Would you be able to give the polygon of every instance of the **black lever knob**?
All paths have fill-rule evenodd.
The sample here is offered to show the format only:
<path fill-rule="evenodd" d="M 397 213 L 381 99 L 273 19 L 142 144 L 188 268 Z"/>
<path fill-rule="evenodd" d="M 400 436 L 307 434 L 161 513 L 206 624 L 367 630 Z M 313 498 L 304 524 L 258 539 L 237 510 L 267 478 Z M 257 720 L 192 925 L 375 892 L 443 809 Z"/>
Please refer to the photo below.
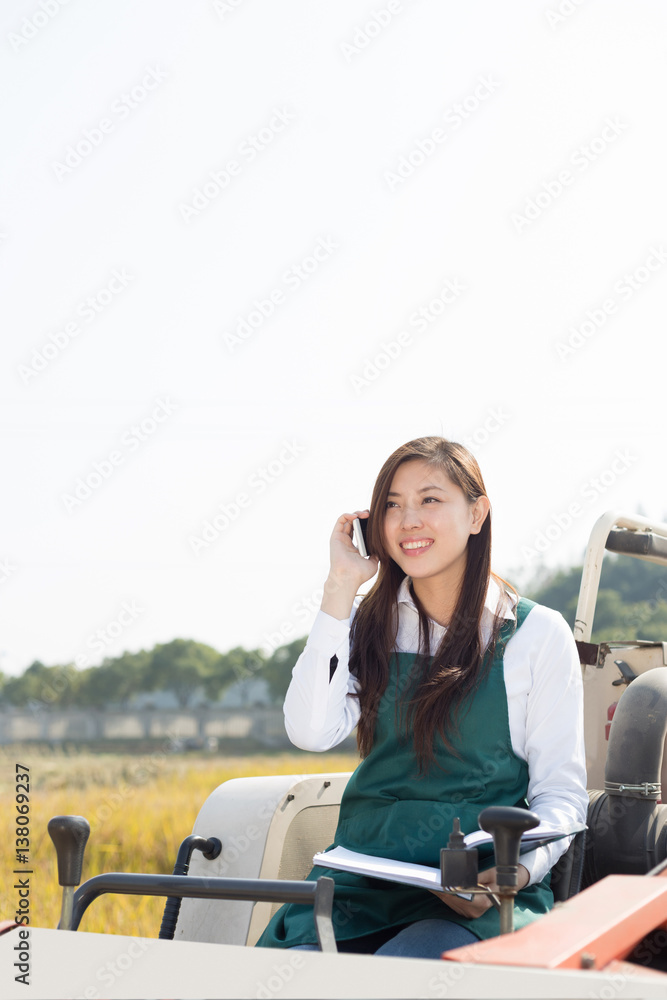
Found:
<path fill-rule="evenodd" d="M 612 686 L 628 685 L 633 681 L 637 679 L 637 675 L 627 663 L 627 662 L 621 659 L 615 660 L 614 661 L 622 676 L 612 681 Z"/>
<path fill-rule="evenodd" d="M 536 814 L 527 810 L 513 807 L 489 807 L 479 814 L 478 821 L 480 828 L 493 835 L 498 887 L 517 890 L 517 869 L 521 839 L 524 832 L 538 825 L 540 820 Z"/>
<path fill-rule="evenodd" d="M 88 820 L 81 816 L 64 815 L 53 817 L 48 824 L 48 831 L 56 849 L 58 865 L 58 877 L 60 886 L 76 886 L 80 884 L 85 847 L 90 833 L 90 826 Z"/>

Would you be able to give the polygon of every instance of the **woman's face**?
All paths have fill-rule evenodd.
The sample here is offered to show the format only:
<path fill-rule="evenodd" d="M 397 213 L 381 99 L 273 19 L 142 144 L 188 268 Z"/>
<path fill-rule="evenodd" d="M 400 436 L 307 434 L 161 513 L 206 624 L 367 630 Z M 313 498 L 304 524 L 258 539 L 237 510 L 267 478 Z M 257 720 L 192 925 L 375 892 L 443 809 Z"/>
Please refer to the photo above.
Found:
<path fill-rule="evenodd" d="M 441 577 L 443 583 L 459 584 L 465 569 L 469 536 L 479 532 L 489 509 L 489 500 L 483 496 L 471 504 L 460 487 L 453 483 L 445 473 L 419 459 L 413 459 L 401 464 L 395 472 L 389 491 L 384 519 L 384 541 L 389 554 L 405 573 L 414 579 Z"/>

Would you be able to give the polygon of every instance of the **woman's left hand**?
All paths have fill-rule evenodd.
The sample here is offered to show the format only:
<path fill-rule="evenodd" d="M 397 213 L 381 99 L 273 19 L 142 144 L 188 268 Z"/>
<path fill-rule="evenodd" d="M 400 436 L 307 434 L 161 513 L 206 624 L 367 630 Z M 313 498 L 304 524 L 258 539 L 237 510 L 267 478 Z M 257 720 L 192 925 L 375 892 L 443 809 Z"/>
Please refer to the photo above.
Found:
<path fill-rule="evenodd" d="M 430 889 L 436 895 L 448 906 L 460 915 L 469 918 L 476 918 L 480 916 L 494 904 L 486 894 L 475 894 L 470 901 L 451 893 L 445 893 Z M 495 867 L 479 873 L 478 880 L 479 884 L 486 886 L 494 893 L 498 893 L 498 886 L 496 882 L 496 871 Z M 521 889 L 527 885 L 530 877 L 529 872 L 523 865 L 518 864 L 518 888 Z"/>

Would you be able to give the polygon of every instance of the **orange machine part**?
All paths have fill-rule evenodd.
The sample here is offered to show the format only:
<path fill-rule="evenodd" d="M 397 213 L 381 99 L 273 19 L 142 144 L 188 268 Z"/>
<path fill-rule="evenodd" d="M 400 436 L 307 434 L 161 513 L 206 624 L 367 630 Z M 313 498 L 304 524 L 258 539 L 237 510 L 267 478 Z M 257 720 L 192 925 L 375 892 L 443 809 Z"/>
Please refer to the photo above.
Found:
<path fill-rule="evenodd" d="M 612 961 L 624 959 L 644 937 L 652 931 L 667 925 L 667 869 L 656 877 L 625 875 L 609 876 L 588 888 L 528 926 L 511 934 L 493 938 L 443 953 L 443 958 L 452 961 L 548 968 L 589 968 L 602 969 Z"/>

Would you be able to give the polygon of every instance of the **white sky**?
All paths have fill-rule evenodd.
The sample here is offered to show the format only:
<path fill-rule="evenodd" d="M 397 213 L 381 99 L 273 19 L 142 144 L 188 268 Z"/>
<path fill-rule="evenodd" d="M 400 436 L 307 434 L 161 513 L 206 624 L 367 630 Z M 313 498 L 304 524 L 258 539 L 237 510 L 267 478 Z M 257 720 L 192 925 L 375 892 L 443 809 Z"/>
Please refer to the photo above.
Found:
<path fill-rule="evenodd" d="M 572 522 L 540 557 L 549 567 L 579 562 L 594 519 L 611 506 L 665 520 L 664 306 L 667 277 L 664 96 L 667 91 L 667 6 L 660 0 L 507 0 L 375 0 L 195 0 L 5 2 L 0 10 L 2 171 L 0 230 L 4 362 L 1 374 L 4 533 L 0 549 L 0 667 L 16 673 L 33 661 L 101 660 L 87 644 L 95 630 L 112 625 L 106 656 L 188 636 L 223 649 L 277 643 L 307 633 L 328 566 L 328 538 L 339 513 L 368 505 L 375 475 L 390 452 L 409 438 L 433 433 L 472 442 L 494 507 L 495 570 L 524 583 L 541 562 L 531 554 L 539 533 L 575 504 Z M 247 506 L 197 554 L 190 539 L 243 492 Z M 231 350 L 225 339 L 273 292 L 273 309 Z M 98 464 L 111 473 L 80 502 L 68 499 Z M 588 319 L 588 336 L 564 358 L 557 351 Z M 367 362 L 387 349 L 396 354 L 371 380 Z M 413 315 L 437 297 L 450 290 L 419 327 Z M 274 479 L 260 491 L 258 470 L 272 466 Z M 221 189 L 230 160 L 238 166 Z"/>

